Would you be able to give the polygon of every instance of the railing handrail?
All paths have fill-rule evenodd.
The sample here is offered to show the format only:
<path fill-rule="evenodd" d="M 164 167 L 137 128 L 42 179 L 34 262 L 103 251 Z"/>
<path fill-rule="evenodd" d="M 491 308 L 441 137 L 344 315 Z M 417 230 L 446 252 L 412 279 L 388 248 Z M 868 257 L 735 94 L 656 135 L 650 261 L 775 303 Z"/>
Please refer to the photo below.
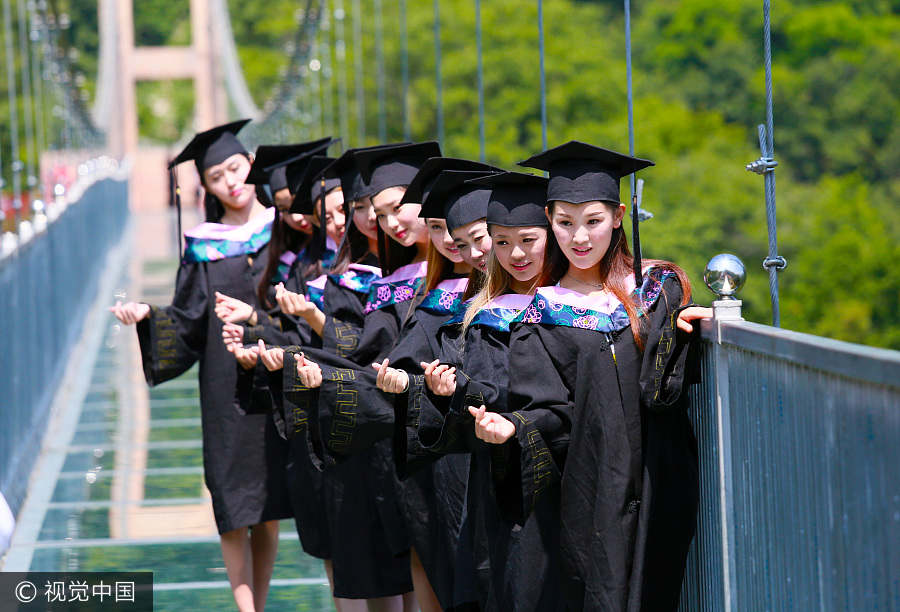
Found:
<path fill-rule="evenodd" d="M 703 321 L 702 332 L 704 339 L 730 345 L 746 350 L 786 360 L 796 364 L 848 378 L 891 387 L 900 387 L 900 351 L 867 346 L 778 328 L 747 321 L 710 321 Z"/>

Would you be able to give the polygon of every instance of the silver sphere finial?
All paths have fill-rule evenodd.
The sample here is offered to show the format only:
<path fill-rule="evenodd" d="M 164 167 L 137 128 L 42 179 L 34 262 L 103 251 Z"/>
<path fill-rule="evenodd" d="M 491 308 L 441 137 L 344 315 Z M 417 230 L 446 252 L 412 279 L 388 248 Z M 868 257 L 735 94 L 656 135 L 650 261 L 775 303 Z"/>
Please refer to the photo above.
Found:
<path fill-rule="evenodd" d="M 715 256 L 708 262 L 704 275 L 704 280 L 708 288 L 721 299 L 737 299 L 733 296 L 744 286 L 746 278 L 745 266 L 739 258 L 731 254 L 720 254 Z"/>

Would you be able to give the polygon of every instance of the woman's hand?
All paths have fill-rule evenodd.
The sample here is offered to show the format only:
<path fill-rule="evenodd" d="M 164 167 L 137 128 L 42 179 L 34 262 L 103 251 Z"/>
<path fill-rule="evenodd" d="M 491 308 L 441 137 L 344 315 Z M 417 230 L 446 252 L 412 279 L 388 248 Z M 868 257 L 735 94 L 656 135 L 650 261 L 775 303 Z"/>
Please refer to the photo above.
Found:
<path fill-rule="evenodd" d="M 509 440 L 515 433 L 515 425 L 510 421 L 497 413 L 490 412 L 486 412 L 486 407 L 483 405 L 478 408 L 469 406 L 468 410 L 475 420 L 475 431 L 476 437 L 489 443 L 496 444 L 502 444 Z"/>
<path fill-rule="evenodd" d="M 144 303 L 128 302 L 124 304 L 118 300 L 115 305 L 108 308 L 121 323 L 127 325 L 132 325 L 148 317 L 150 313 L 150 306 Z"/>
<path fill-rule="evenodd" d="M 253 346 L 246 348 L 241 344 L 230 344 L 227 348 L 234 356 L 240 366 L 246 370 L 254 369 L 258 360 L 259 350 L 258 346 Z"/>
<path fill-rule="evenodd" d="M 305 317 L 317 310 L 317 306 L 303 295 L 286 290 L 283 283 L 279 283 L 276 287 L 276 300 L 282 312 L 289 315 Z"/>
<path fill-rule="evenodd" d="M 234 344 L 243 346 L 243 341 L 244 327 L 240 325 L 228 323 L 223 326 L 222 333 L 223 342 L 227 348 Z"/>
<path fill-rule="evenodd" d="M 378 373 L 376 380 L 376 384 L 379 389 L 387 393 L 403 393 L 408 389 L 409 383 L 409 375 L 403 370 L 389 367 L 389 361 L 386 357 L 382 363 L 373 363 L 372 366 Z"/>
<path fill-rule="evenodd" d="M 688 333 L 691 333 L 693 329 L 692 324 L 693 321 L 699 319 L 708 319 L 713 317 L 713 309 L 706 307 L 693 306 L 683 309 L 679 314 L 677 321 L 678 328 Z"/>
<path fill-rule="evenodd" d="M 444 364 L 440 364 L 438 358 L 430 363 L 421 361 L 420 366 L 423 368 L 425 376 L 425 382 L 429 390 L 434 394 L 440 396 L 452 396 L 456 389 L 456 378 L 455 374 L 456 368 Z"/>
<path fill-rule="evenodd" d="M 240 300 L 225 295 L 217 291 L 215 294 L 215 306 L 214 308 L 216 316 L 225 323 L 239 323 L 248 322 L 252 325 L 256 325 L 256 314 L 252 306 Z"/>
<path fill-rule="evenodd" d="M 306 387 L 311 389 L 320 387 L 322 383 L 322 372 L 320 367 L 315 363 L 306 359 L 304 355 L 301 353 L 296 355 L 297 370 L 301 383 Z"/>
<path fill-rule="evenodd" d="M 280 370 L 283 368 L 284 358 L 284 350 L 279 347 L 273 347 L 267 350 L 263 340 L 260 339 L 257 346 L 259 357 L 266 369 L 270 371 Z"/>

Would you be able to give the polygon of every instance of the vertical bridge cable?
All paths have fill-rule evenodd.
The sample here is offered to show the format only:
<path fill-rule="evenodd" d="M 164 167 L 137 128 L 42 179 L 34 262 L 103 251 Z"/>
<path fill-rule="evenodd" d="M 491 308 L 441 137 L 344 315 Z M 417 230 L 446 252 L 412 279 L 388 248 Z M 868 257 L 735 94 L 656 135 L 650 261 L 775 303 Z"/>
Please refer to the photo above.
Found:
<path fill-rule="evenodd" d="M 482 47 L 481 0 L 475 0 L 476 10 L 476 32 L 477 54 L 478 95 L 479 109 L 479 133 L 480 161 L 484 162 L 486 158 L 485 147 L 484 85 L 483 76 Z"/>
<path fill-rule="evenodd" d="M 541 107 L 542 145 L 542 150 L 547 150 L 547 116 L 546 93 L 545 64 L 544 30 L 543 17 L 543 0 L 538 0 L 538 22 L 539 44 L 540 68 L 540 85 Z"/>
<path fill-rule="evenodd" d="M 27 25 L 24 0 L 17 0 L 19 47 L 19 56 L 21 64 L 23 100 L 23 111 L 26 154 L 25 164 L 26 176 L 26 189 L 30 191 L 36 186 L 37 182 L 34 169 L 35 153 L 34 147 L 35 143 L 32 107 L 34 101 L 31 88 L 31 73 L 29 48 L 30 44 L 30 39 L 27 35 L 26 29 Z"/>
<path fill-rule="evenodd" d="M 436 106 L 437 138 L 442 147 L 444 146 L 444 122 L 442 92 L 442 63 L 441 50 L 440 27 L 440 0 L 434 0 L 433 4 L 434 8 L 434 31 L 435 53 L 436 87 Z"/>
<path fill-rule="evenodd" d="M 16 227 L 17 232 L 20 219 L 22 203 L 21 196 L 21 179 L 20 174 L 22 165 L 19 158 L 18 118 L 14 53 L 13 34 L 11 23 L 12 19 L 9 0 L 3 0 L 3 12 L 8 94 L 10 121 L 10 165 L 12 173 L 13 187 L 13 203 Z"/>
<path fill-rule="evenodd" d="M 39 30 L 34 6 L 30 3 L 28 7 L 30 22 L 30 39 L 34 43 L 31 48 L 32 54 L 31 62 L 33 89 L 33 93 L 36 97 L 36 132 L 37 150 L 39 154 L 47 148 L 44 111 L 42 65 L 38 55 L 38 47 L 41 47 L 41 55 L 43 55 L 43 48 L 45 44 Z"/>
<path fill-rule="evenodd" d="M 401 29 L 401 56 L 402 78 L 402 103 L 403 125 L 403 139 L 407 141 L 411 140 L 411 130 L 409 112 L 409 72 L 408 49 L 407 21 L 406 0 L 399 0 L 400 19 Z"/>
<path fill-rule="evenodd" d="M 630 0 L 624 0 L 625 35 L 628 120 L 629 148 L 629 155 L 634 157 L 635 152 L 633 99 L 632 80 L 631 39 Z M 642 260 L 639 233 L 639 219 L 636 187 L 635 180 L 635 173 L 630 173 L 630 192 L 632 207 L 632 225 L 634 262 L 633 268 L 636 285 L 641 286 L 642 268 Z"/>
<path fill-rule="evenodd" d="M 758 125 L 758 135 L 761 154 L 760 158 L 746 166 L 747 170 L 763 175 L 764 179 L 768 238 L 768 254 L 762 265 L 768 272 L 770 293 L 773 315 L 773 326 L 780 327 L 780 314 L 778 280 L 778 272 L 786 267 L 787 263 L 784 257 L 777 254 L 777 225 L 775 199 L 775 170 L 777 163 L 774 159 L 774 143 L 773 92 L 771 66 L 771 49 L 770 4 L 769 0 L 764 0 L 763 5 L 764 29 L 764 51 L 766 98 L 766 125 Z"/>
<path fill-rule="evenodd" d="M 376 61 L 377 94 L 378 102 L 378 138 L 381 143 L 385 143 L 387 139 L 386 102 L 385 79 L 384 50 L 383 5 L 382 0 L 375 0 L 375 39 Z"/>
<path fill-rule="evenodd" d="M 323 30 L 320 47 L 321 67 L 321 77 L 320 81 L 323 85 L 322 104 L 324 111 L 323 123 L 324 127 L 322 136 L 334 136 L 334 109 L 332 51 L 333 43 L 332 4 L 330 0 L 324 0 L 321 25 Z"/>
<path fill-rule="evenodd" d="M 355 90 L 357 117 L 357 146 L 364 146 L 366 137 L 366 127 L 365 94 L 364 90 L 362 57 L 364 52 L 363 48 L 362 23 L 360 0 L 353 0 L 353 15 L 354 59 L 355 85 Z"/>
<path fill-rule="evenodd" d="M 347 86 L 346 63 L 345 14 L 343 6 L 343 0 L 337 0 L 334 13 L 335 27 L 336 68 L 338 75 L 339 117 L 339 130 L 344 148 L 349 147 L 348 93 Z"/>

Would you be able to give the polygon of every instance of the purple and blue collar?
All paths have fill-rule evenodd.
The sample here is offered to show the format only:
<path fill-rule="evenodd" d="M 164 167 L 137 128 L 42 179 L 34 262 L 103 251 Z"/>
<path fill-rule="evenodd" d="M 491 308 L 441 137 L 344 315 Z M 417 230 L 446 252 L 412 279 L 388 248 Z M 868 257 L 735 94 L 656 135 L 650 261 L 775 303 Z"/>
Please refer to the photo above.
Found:
<path fill-rule="evenodd" d="M 275 208 L 269 208 L 243 225 L 237 226 L 218 223 L 203 223 L 185 233 L 185 248 L 183 261 L 187 263 L 216 261 L 232 257 L 255 253 L 270 241 Z"/>

